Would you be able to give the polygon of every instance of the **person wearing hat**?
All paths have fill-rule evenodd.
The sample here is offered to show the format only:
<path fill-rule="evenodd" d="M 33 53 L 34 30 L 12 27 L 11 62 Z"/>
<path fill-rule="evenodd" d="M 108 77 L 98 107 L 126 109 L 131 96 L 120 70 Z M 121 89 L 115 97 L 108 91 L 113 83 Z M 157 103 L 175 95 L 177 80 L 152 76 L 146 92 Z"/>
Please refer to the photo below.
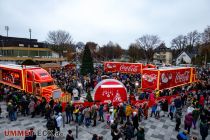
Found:
<path fill-rule="evenodd" d="M 145 132 L 143 127 L 139 127 L 137 130 L 137 133 L 133 135 L 135 136 L 133 137 L 137 137 L 137 140 L 145 140 L 145 136 L 144 132 Z"/>

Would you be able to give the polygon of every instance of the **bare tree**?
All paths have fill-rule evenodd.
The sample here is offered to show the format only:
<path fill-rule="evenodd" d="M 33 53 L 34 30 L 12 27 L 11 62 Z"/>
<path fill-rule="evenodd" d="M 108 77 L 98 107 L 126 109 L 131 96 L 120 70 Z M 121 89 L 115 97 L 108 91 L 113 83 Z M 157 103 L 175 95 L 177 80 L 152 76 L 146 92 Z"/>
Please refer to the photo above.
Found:
<path fill-rule="evenodd" d="M 58 30 L 56 31 L 49 31 L 48 35 L 47 36 L 47 42 L 51 44 L 50 46 L 54 51 L 58 52 L 60 56 L 63 56 L 64 54 L 64 50 L 66 54 L 70 52 L 75 50 L 73 49 L 75 49 L 73 44 L 73 40 L 71 36 L 67 31 L 62 30 Z"/>
<path fill-rule="evenodd" d="M 202 43 L 210 43 L 210 26 L 207 26 L 207 27 L 202 34 Z"/>
<path fill-rule="evenodd" d="M 171 43 L 172 47 L 173 48 L 177 50 L 182 51 L 186 48 L 187 44 L 187 37 L 182 35 L 181 35 L 177 36 L 177 37 L 173 39 Z"/>
<path fill-rule="evenodd" d="M 154 49 L 159 46 L 161 42 L 158 36 L 154 35 L 143 35 L 143 36 L 137 39 L 136 41 L 139 47 L 143 49 L 145 52 L 144 54 L 147 61 L 147 62 L 152 60 L 153 59 Z"/>
<path fill-rule="evenodd" d="M 196 31 L 189 32 L 186 37 L 187 45 L 190 46 L 194 47 L 198 45 L 200 43 L 200 39 L 201 37 L 200 33 L 199 33 L 195 30 Z"/>
<path fill-rule="evenodd" d="M 57 45 L 68 44 L 72 44 L 72 39 L 71 35 L 67 32 L 63 30 L 58 30 L 56 31 L 49 31 L 47 41 L 52 44 Z"/>

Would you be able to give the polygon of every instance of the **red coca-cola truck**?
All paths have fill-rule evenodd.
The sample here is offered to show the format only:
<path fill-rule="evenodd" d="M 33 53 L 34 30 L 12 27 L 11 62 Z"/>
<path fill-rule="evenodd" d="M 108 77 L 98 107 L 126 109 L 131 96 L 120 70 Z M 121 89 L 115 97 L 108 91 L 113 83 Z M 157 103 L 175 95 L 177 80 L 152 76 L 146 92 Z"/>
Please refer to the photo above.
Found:
<path fill-rule="evenodd" d="M 66 102 L 70 100 L 70 98 L 68 94 L 62 93 L 61 89 L 56 86 L 53 79 L 49 73 L 45 70 L 39 67 L 29 66 L 17 65 L 11 64 L 7 64 L 9 65 L 0 65 L 0 83 L 10 86 L 14 88 L 19 89 L 28 93 L 35 95 L 39 97 L 45 97 L 48 101 L 52 96 L 55 100 L 59 100 L 63 102 Z"/>

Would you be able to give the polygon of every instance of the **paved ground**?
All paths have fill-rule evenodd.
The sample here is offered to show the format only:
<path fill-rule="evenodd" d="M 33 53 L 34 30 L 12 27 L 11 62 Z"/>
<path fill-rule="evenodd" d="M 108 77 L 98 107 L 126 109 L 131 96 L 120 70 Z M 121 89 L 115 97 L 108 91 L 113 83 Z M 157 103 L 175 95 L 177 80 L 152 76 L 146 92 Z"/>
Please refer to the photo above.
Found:
<path fill-rule="evenodd" d="M 140 123 L 141 126 L 144 126 L 145 130 L 146 138 L 146 140 L 176 140 L 177 133 L 178 132 L 174 131 L 175 122 L 170 120 L 168 117 L 162 117 L 162 118 L 158 120 L 154 118 L 150 118 Z M 15 138 L 5 137 L 4 135 L 4 131 L 9 129 L 10 130 L 24 130 L 33 127 L 37 130 L 41 129 L 42 130 L 46 130 L 46 121 L 45 119 L 38 116 L 34 118 L 19 116 L 18 117 L 17 121 L 10 122 L 7 118 L 5 118 L 6 114 L 5 110 L 6 106 L 4 102 L 0 102 L 3 111 L 2 116 L 4 116 L 5 117 L 0 119 L 0 140 L 14 140 L 19 139 L 17 140 L 21 140 L 24 138 Z M 107 128 L 105 123 L 99 122 L 97 122 L 97 127 L 91 127 L 87 128 L 83 126 L 79 126 L 79 131 L 78 140 L 91 140 L 92 136 L 93 133 L 103 136 L 105 140 L 111 140 L 112 138 L 110 133 L 110 129 Z M 67 130 L 71 129 L 73 131 L 74 137 L 76 132 L 76 128 L 75 124 L 65 125 L 65 128 L 61 128 L 61 132 L 65 135 L 63 137 L 59 137 L 55 139 L 60 140 L 65 139 L 66 133 L 67 135 Z M 198 136 L 200 140 L 200 135 L 198 129 L 196 130 L 192 129 L 191 134 L 193 136 Z M 46 137 L 38 137 L 37 140 L 42 140 L 46 139 Z M 209 140 L 210 136 L 208 136 L 207 140 Z M 182 130 L 183 129 L 183 125 L 181 125 Z"/>

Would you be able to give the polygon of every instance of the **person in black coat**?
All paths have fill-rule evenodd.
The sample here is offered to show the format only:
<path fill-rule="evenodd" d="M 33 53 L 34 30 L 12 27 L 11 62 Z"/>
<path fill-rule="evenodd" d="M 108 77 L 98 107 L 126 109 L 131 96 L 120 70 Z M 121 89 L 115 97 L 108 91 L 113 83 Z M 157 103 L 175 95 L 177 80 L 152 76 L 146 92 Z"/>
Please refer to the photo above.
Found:
<path fill-rule="evenodd" d="M 72 134 L 72 131 L 70 130 L 68 130 L 68 134 L 66 136 L 66 140 L 74 140 L 74 138 Z"/>
<path fill-rule="evenodd" d="M 208 135 L 208 123 L 206 122 L 202 122 L 201 120 L 200 125 L 200 135 L 202 136 L 202 140 L 205 140 Z"/>
<path fill-rule="evenodd" d="M 134 130 L 132 131 L 135 131 L 135 129 L 138 131 L 139 122 L 137 113 L 135 112 L 133 112 L 133 116 L 134 115 L 132 119 L 133 123 Z"/>
<path fill-rule="evenodd" d="M 48 139 L 53 140 L 54 139 L 54 136 L 53 135 L 55 134 L 55 128 L 56 128 L 56 125 L 54 119 L 51 118 L 47 121 L 46 127 L 47 127 L 48 131 L 50 131 L 51 133 L 48 133 L 49 135 L 47 136 Z M 53 135 L 52 135 L 53 134 Z"/>
<path fill-rule="evenodd" d="M 162 110 L 164 113 L 163 118 L 165 116 L 165 112 L 167 115 L 168 109 L 168 101 L 166 99 L 162 104 Z"/>
<path fill-rule="evenodd" d="M 30 128 L 30 135 L 26 136 L 24 140 L 36 140 L 36 134 L 34 132 L 34 128 Z"/>
<path fill-rule="evenodd" d="M 112 140 L 118 140 L 122 137 L 120 131 L 117 129 L 111 132 Z"/>

